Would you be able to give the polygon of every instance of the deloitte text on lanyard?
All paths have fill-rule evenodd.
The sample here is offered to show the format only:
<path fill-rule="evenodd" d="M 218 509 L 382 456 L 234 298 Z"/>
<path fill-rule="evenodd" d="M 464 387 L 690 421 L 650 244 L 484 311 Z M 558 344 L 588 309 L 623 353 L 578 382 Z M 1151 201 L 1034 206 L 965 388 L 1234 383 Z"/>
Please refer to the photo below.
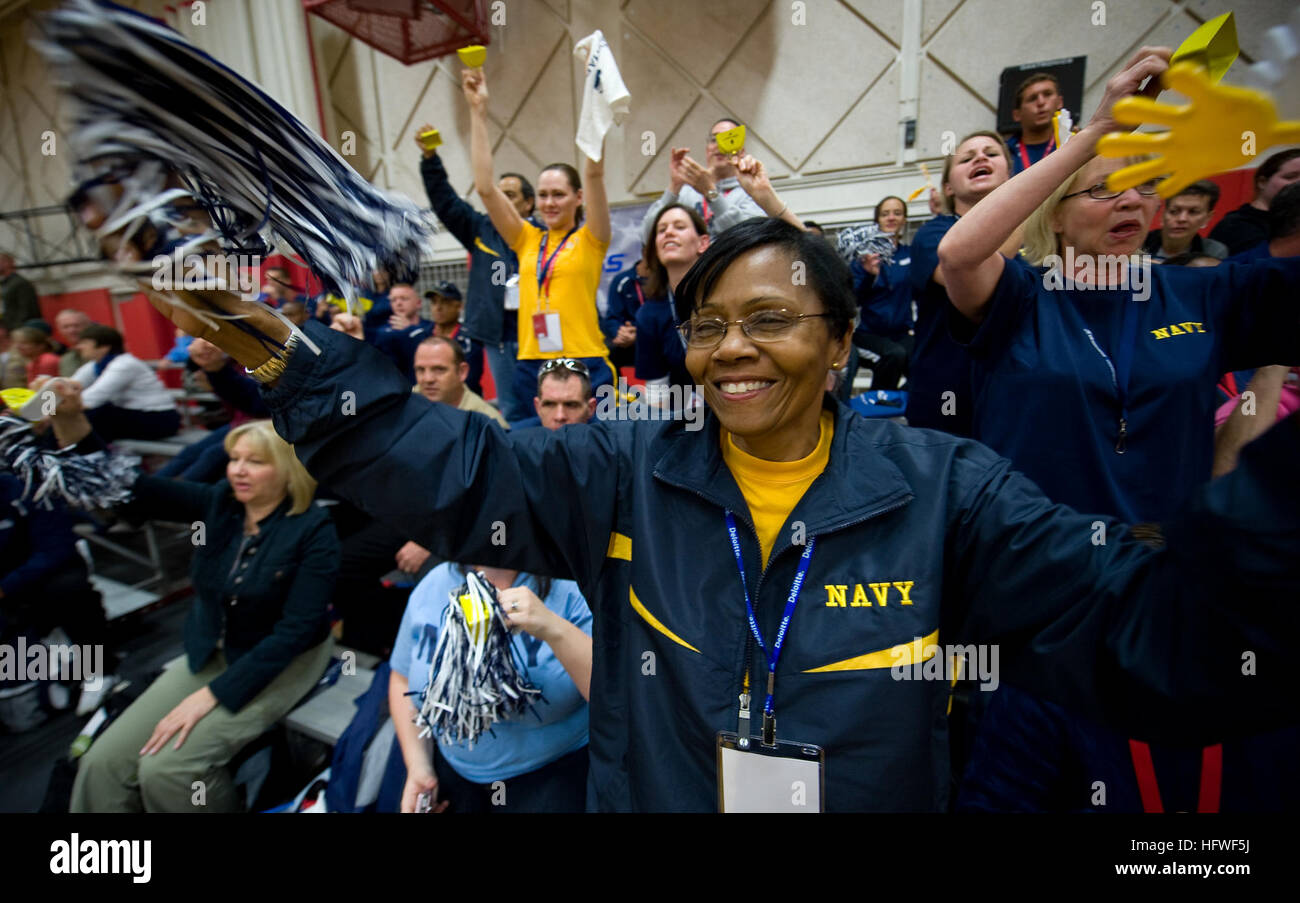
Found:
<path fill-rule="evenodd" d="M 1119 351 L 1114 362 L 1098 344 L 1091 330 L 1085 328 L 1084 331 L 1094 348 L 1109 368 L 1120 408 L 1120 414 L 1115 450 L 1117 454 L 1124 454 L 1126 450 L 1128 427 L 1128 389 L 1137 333 L 1137 302 L 1131 298 L 1124 301 L 1125 306 Z"/>
<path fill-rule="evenodd" d="M 549 289 L 552 273 L 552 267 L 556 259 L 571 236 L 580 228 L 576 225 L 561 240 L 552 254 L 544 259 L 549 237 L 549 231 L 543 234 L 539 245 L 536 274 L 539 294 L 539 301 L 542 297 L 549 299 Z"/>
<path fill-rule="evenodd" d="M 775 746 L 774 686 L 777 664 L 810 562 L 815 544 L 815 537 L 810 537 L 800 559 L 796 575 L 786 602 L 776 639 L 770 651 L 766 648 L 749 595 L 734 516 L 730 510 L 726 510 L 725 515 L 729 536 L 740 574 L 749 628 L 768 662 L 768 674 L 764 707 L 762 735 L 764 746 Z M 749 668 L 749 661 L 744 666 Z"/>

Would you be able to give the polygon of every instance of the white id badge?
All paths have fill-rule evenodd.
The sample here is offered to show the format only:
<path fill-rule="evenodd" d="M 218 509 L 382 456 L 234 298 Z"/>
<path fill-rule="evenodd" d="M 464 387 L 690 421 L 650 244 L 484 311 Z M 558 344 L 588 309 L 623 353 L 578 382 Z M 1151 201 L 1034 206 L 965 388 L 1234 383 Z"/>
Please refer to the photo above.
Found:
<path fill-rule="evenodd" d="M 511 276 L 506 283 L 504 289 L 504 310 L 518 310 L 520 306 L 519 275 L 516 273 Z"/>
<path fill-rule="evenodd" d="M 747 748 L 741 748 L 737 733 L 724 731 L 717 734 L 718 808 L 720 812 L 771 813 L 815 813 L 824 811 L 824 750 L 816 745 L 777 740 L 775 747 L 765 747 L 757 737 L 747 738 Z"/>
<path fill-rule="evenodd" d="M 533 314 L 533 328 L 540 352 L 562 352 L 564 348 L 562 338 L 560 317 L 558 313 L 539 313 Z"/>

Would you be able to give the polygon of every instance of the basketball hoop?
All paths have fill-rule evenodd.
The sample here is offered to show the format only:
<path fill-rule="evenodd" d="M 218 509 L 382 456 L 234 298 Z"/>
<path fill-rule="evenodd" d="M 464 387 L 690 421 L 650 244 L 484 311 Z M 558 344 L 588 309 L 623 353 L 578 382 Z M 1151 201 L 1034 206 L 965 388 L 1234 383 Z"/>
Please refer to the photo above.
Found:
<path fill-rule="evenodd" d="M 409 65 L 442 56 L 468 44 L 488 45 L 490 39 L 485 0 L 303 0 L 305 10 L 321 17 L 370 46 Z"/>

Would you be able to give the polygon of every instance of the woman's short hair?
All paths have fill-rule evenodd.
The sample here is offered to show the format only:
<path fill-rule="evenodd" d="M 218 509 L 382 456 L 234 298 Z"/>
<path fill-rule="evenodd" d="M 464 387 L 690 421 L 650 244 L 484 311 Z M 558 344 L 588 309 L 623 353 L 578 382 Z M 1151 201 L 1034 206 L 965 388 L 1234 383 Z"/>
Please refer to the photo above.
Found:
<path fill-rule="evenodd" d="M 53 350 L 49 336 L 36 327 L 23 326 L 14 330 L 11 334 L 11 340 L 15 342 L 27 342 L 41 346 L 47 351 Z"/>
<path fill-rule="evenodd" d="M 953 153 L 948 155 L 945 159 L 940 182 L 940 190 L 941 202 L 944 212 L 948 214 L 955 214 L 953 200 L 943 190 L 943 186 L 948 183 L 952 167 L 958 149 L 969 140 L 979 137 L 989 138 L 997 143 L 1007 163 L 1008 175 L 1012 173 L 1014 166 L 1009 148 L 1001 135 L 996 132 L 988 130 L 977 130 L 966 135 L 955 145 Z"/>
<path fill-rule="evenodd" d="M 560 171 L 565 175 L 571 189 L 575 192 L 582 190 L 582 183 L 578 171 L 569 163 L 558 162 L 546 166 L 541 170 L 542 174 L 549 171 Z M 578 206 L 575 216 L 575 225 L 581 225 L 584 218 L 583 204 Z"/>
<path fill-rule="evenodd" d="M 123 338 L 120 332 L 111 327 L 96 323 L 92 323 L 84 328 L 80 336 L 80 340 L 89 340 L 96 346 L 109 346 L 111 353 L 121 353 L 123 349 Z"/>
<path fill-rule="evenodd" d="M 644 253 L 648 274 L 645 287 L 646 297 L 657 298 L 667 297 L 669 287 L 666 266 L 658 259 L 656 238 L 658 223 L 667 212 L 676 209 L 683 210 L 690 218 L 697 235 L 703 236 L 708 234 L 708 229 L 702 216 L 694 209 L 678 202 L 665 206 L 655 217 L 650 233 L 650 238 L 645 247 Z"/>
<path fill-rule="evenodd" d="M 287 490 L 292 502 L 289 515 L 298 515 L 308 510 L 312 503 L 317 483 L 297 458 L 293 448 L 276 433 L 270 420 L 254 420 L 233 428 L 226 436 L 223 444 L 227 454 L 231 453 L 239 440 L 244 438 L 252 447 L 255 452 L 267 458 L 279 474 L 287 476 Z"/>
<path fill-rule="evenodd" d="M 793 262 L 802 263 L 806 283 L 822 300 L 831 334 L 838 339 L 852 329 L 857 310 L 850 271 L 833 246 L 821 236 L 808 232 L 779 219 L 761 217 L 747 220 L 726 230 L 712 240 L 709 247 L 685 275 L 675 292 L 675 312 L 679 322 L 685 322 L 709 295 L 725 272 L 742 255 L 759 247 L 774 246 L 783 250 Z"/>

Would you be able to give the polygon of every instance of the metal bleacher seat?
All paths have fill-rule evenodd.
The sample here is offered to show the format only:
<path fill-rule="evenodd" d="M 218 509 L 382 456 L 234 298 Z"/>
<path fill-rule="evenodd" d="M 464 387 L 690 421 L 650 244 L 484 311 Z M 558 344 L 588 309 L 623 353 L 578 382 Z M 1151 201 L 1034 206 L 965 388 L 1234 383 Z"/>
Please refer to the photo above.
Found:
<path fill-rule="evenodd" d="M 198 428 L 183 429 L 174 436 L 160 440 L 116 439 L 112 445 L 122 451 L 141 456 L 152 455 L 170 458 L 176 456 L 189 445 L 201 440 L 210 434 L 209 430 Z"/>

